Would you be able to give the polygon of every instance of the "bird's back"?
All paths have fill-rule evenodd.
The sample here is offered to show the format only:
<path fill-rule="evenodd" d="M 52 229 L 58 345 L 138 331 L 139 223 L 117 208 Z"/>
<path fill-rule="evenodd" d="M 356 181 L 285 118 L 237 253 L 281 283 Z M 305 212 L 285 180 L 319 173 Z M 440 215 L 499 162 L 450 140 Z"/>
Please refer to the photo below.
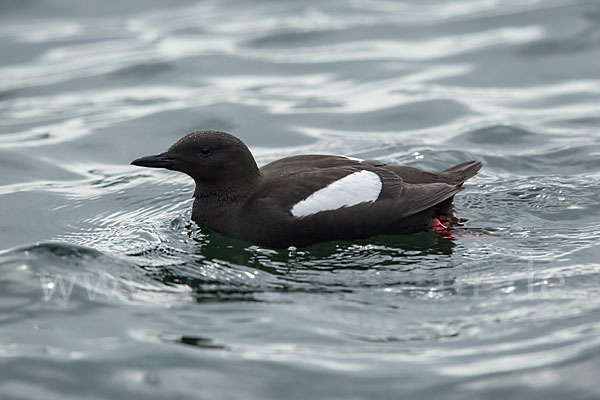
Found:
<path fill-rule="evenodd" d="M 427 229 L 432 225 L 435 213 L 449 209 L 452 197 L 461 190 L 460 185 L 476 173 L 480 165 L 474 162 L 460 164 L 445 171 L 434 173 L 408 167 L 391 166 L 375 161 L 361 161 L 340 156 L 320 155 L 305 155 L 285 158 L 266 165 L 260 169 L 262 175 L 261 182 L 243 210 L 243 229 L 250 229 L 246 234 L 239 232 L 237 236 L 244 236 L 274 247 L 289 245 L 303 246 L 311 243 L 330 240 L 364 238 L 380 233 L 407 234 Z M 342 190 L 341 183 L 351 183 L 353 177 L 361 178 L 360 174 L 366 178 L 362 184 L 358 181 L 351 190 Z M 380 181 L 379 191 L 374 197 L 370 194 L 372 181 L 367 180 L 374 177 Z M 344 203 L 347 197 L 364 196 L 364 201 Z M 337 192 L 332 188 L 337 185 L 341 187 Z M 324 201 L 319 203 L 315 200 L 320 197 Z M 266 220 L 278 222 L 266 224 Z M 329 208 L 327 204 L 338 204 Z M 332 199 L 323 199 L 326 195 Z"/>

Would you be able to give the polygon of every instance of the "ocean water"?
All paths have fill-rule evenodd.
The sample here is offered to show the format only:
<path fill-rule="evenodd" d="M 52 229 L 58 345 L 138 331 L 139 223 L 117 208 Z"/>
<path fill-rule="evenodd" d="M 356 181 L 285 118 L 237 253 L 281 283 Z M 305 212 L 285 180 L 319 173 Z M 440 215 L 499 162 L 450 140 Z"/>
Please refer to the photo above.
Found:
<path fill-rule="evenodd" d="M 15 399 L 350 399 L 449 398 L 598 399 L 600 358 L 600 4 L 599 0 L 514 0 L 188 1 L 107 0 L 101 2 L 2 0 L 0 12 L 0 398 Z M 298 153 L 334 153 L 437 170 L 471 159 L 483 160 L 485 166 L 454 201 L 459 215 L 467 220 L 466 229 L 450 238 L 432 233 L 320 244 L 304 249 L 273 250 L 201 230 L 190 221 L 193 182 L 181 174 L 129 166 L 131 159 L 162 151 L 190 130 L 219 129 L 234 133 L 248 144 L 260 164 Z"/>

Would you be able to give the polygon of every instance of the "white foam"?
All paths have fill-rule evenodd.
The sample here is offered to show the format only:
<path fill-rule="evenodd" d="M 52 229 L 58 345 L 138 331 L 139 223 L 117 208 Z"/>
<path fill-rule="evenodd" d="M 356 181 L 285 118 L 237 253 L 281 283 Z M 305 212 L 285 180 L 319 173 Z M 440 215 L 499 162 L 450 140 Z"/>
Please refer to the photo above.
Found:
<path fill-rule="evenodd" d="M 348 207 L 364 203 L 377 201 L 382 188 L 382 182 L 379 176 L 374 172 L 363 170 L 348 175 L 343 178 L 333 182 L 324 188 L 313 193 L 303 200 L 294 205 L 291 210 L 292 215 L 299 218 L 320 212 L 338 209 L 344 207 Z"/>

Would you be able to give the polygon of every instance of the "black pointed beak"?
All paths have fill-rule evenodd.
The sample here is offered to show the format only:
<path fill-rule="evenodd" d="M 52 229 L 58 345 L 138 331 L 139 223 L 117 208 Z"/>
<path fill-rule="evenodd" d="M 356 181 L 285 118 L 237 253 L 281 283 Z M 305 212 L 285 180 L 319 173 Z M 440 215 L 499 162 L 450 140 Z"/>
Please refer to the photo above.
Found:
<path fill-rule="evenodd" d="M 179 162 L 179 160 L 168 156 L 164 153 L 162 154 L 147 156 L 136 159 L 131 162 L 131 165 L 154 168 L 165 168 L 169 169 L 175 167 Z"/>

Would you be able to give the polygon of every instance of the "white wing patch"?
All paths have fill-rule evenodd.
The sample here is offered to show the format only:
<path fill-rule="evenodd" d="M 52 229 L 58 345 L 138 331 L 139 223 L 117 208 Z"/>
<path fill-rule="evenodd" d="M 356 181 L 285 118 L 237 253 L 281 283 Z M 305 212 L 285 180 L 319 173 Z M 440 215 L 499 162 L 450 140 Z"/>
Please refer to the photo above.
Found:
<path fill-rule="evenodd" d="M 311 194 L 311 195 L 294 205 L 291 210 L 292 215 L 299 218 L 320 212 L 358 205 L 358 204 L 377 201 L 382 188 L 382 182 L 380 178 L 376 173 L 367 170 L 363 170 L 348 175 Z"/>
<path fill-rule="evenodd" d="M 364 160 L 359 158 L 348 156 L 342 156 L 350 160 L 361 162 L 365 161 Z"/>

